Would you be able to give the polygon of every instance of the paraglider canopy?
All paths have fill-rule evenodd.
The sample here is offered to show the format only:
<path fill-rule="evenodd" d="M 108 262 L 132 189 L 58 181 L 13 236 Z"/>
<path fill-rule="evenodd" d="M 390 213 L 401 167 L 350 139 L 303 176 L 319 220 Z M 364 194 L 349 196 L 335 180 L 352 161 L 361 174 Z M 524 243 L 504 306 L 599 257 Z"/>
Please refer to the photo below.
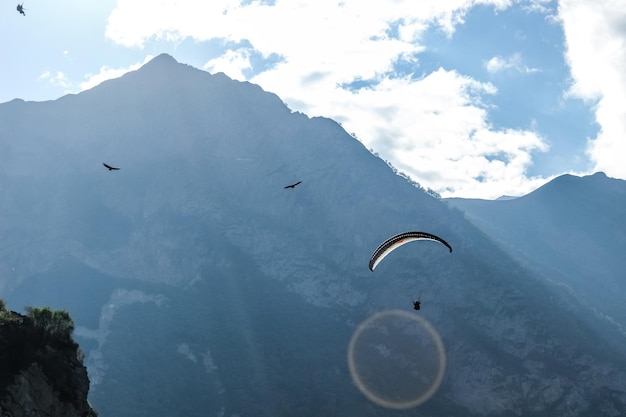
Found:
<path fill-rule="evenodd" d="M 372 272 L 381 260 L 395 249 L 407 243 L 418 240 L 429 240 L 438 242 L 444 245 L 452 252 L 452 247 L 443 239 L 435 235 L 425 232 L 414 231 L 412 232 L 407 232 L 396 235 L 388 239 L 379 246 L 374 252 L 369 262 L 369 268 Z"/>

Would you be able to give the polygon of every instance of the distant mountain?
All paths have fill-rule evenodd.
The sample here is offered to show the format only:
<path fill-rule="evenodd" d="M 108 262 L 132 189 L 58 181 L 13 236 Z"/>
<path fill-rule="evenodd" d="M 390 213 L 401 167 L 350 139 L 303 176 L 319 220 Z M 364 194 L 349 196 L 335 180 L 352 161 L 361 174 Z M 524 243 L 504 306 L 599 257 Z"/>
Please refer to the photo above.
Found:
<path fill-rule="evenodd" d="M 559 289 L 467 220 L 462 213 L 399 176 L 332 120 L 292 112 L 278 97 L 253 84 L 231 80 L 223 74 L 208 74 L 161 55 L 138 70 L 82 93 L 42 103 L 16 101 L 0 104 L 0 213 L 0 294 L 13 309 L 28 305 L 49 305 L 70 311 L 77 324 L 76 337 L 85 353 L 92 385 L 91 400 L 101 416 L 323 416 L 336 415 L 387 416 L 390 411 L 369 401 L 352 382 L 346 356 L 357 325 L 378 312 L 396 308 L 424 318 L 440 333 L 447 357 L 446 375 L 438 392 L 418 409 L 421 416 L 481 415 L 573 416 L 626 413 L 626 352 L 614 343 L 616 335 L 597 330 L 602 318 L 581 319 L 570 312 L 576 297 Z M 443 237 L 454 248 L 453 254 L 431 242 L 414 242 L 394 251 L 371 273 L 368 268 L 369 255 L 387 237 L 408 230 L 423 230 Z M 397 336 L 368 343 L 374 372 L 386 359 L 405 356 L 390 349 Z M 374 380 L 389 397 L 412 389 L 393 375 Z M 423 308 L 414 314 L 411 299 L 420 296 Z M 411 358 L 424 344 L 401 348 Z M 393 411 L 399 416 L 415 415 L 415 410 Z M 539 233 L 535 241 L 559 238 Z M 122 170 L 108 171 L 103 161 Z M 417 373 L 421 385 L 430 379 Z M 291 190 L 284 186 L 303 181 Z"/>
<path fill-rule="evenodd" d="M 509 200 L 518 198 L 519 197 L 511 196 L 504 195 L 499 197 L 498 196 L 497 200 Z"/>
<path fill-rule="evenodd" d="M 450 205 L 463 211 L 468 219 L 499 244 L 502 249 L 520 262 L 532 268 L 537 275 L 556 286 L 560 286 L 571 293 L 583 314 L 594 313 L 618 329 L 622 334 L 626 334 L 626 257 L 623 252 L 626 247 L 626 181 L 607 177 L 603 172 L 589 176 L 579 177 L 564 174 L 526 196 L 508 201 L 497 201 L 462 199 L 447 199 Z M 618 343 L 623 343 L 623 339 L 619 338 Z"/>

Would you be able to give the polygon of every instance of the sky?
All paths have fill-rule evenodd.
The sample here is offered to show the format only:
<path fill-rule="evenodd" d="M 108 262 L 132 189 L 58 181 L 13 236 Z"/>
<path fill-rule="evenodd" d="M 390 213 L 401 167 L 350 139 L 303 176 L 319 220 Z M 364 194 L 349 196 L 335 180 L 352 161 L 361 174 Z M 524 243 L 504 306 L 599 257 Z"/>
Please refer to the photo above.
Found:
<path fill-rule="evenodd" d="M 0 104 L 16 98 L 31 101 L 53 100 L 67 94 L 79 92 L 135 69 L 161 53 L 171 54 L 177 61 L 212 73 L 221 72 L 236 80 L 247 80 L 278 96 L 294 111 L 332 118 L 376 154 L 422 186 L 446 197 L 487 198 L 524 195 L 563 173 L 585 175 L 601 171 L 614 178 L 626 178 L 626 0 L 264 0 L 24 0 L 25 17 L 16 11 L 17 2 L 4 1 L 0 7 Z"/>

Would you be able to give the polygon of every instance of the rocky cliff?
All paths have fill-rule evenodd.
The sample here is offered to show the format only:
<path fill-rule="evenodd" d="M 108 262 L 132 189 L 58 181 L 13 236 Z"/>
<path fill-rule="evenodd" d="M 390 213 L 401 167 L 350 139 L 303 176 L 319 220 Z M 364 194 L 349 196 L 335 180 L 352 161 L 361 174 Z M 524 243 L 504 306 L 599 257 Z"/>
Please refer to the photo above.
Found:
<path fill-rule="evenodd" d="M 32 417 L 43 416 L 84 417 L 97 415 L 88 402 L 89 380 L 78 346 L 72 339 L 53 334 L 40 326 L 30 317 L 3 309 L 0 313 L 0 417 Z"/>

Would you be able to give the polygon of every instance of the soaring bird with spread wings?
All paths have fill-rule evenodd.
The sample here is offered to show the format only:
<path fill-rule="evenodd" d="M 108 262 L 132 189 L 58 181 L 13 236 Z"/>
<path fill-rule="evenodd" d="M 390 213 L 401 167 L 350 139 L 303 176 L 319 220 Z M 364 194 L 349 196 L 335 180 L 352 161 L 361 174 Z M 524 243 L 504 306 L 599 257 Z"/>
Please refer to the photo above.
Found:
<path fill-rule="evenodd" d="M 294 188 L 302 182 L 303 181 L 300 181 L 296 182 L 296 183 L 285 186 L 284 189 L 293 188 Z"/>
<path fill-rule="evenodd" d="M 110 171 L 115 170 L 119 170 L 121 169 L 117 167 L 113 167 L 105 163 L 103 163 L 103 167 L 104 166 Z"/>

